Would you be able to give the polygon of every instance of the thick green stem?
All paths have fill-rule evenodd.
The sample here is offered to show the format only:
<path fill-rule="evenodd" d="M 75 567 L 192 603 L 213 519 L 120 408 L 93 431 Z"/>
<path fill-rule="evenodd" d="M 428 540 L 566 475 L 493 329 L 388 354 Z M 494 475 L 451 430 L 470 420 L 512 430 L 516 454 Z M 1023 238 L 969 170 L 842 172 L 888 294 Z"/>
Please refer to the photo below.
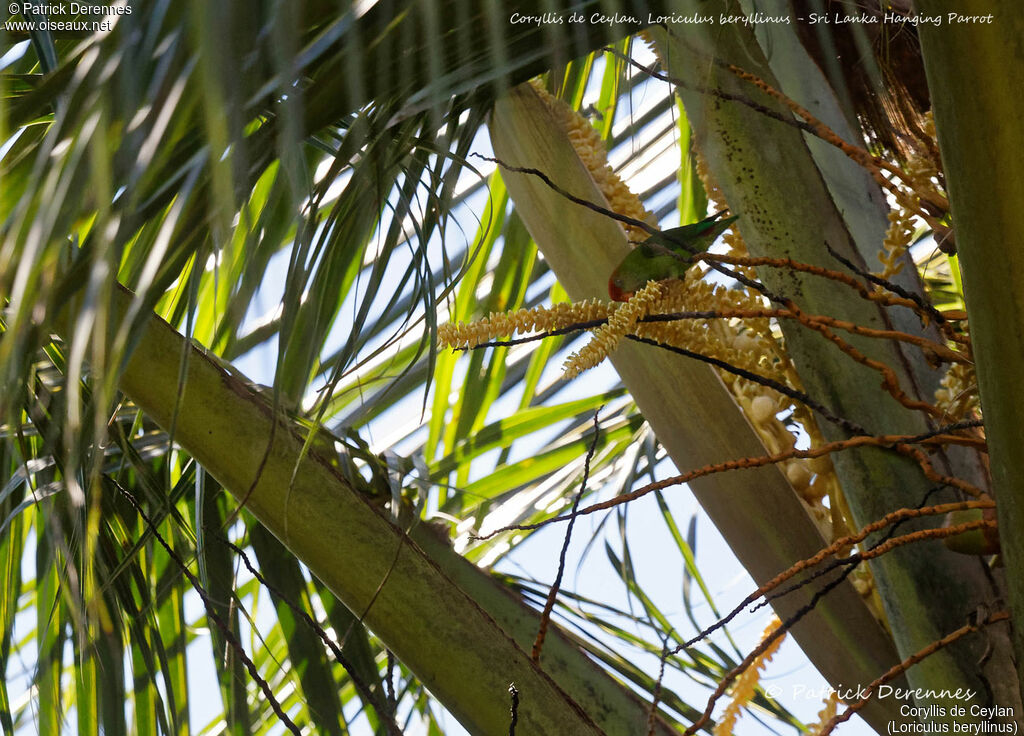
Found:
<path fill-rule="evenodd" d="M 941 25 L 921 24 L 919 31 L 955 227 L 957 247 L 962 269 L 994 488 L 1014 626 L 1014 648 L 1020 682 L 1024 682 L 1024 537 L 1024 477 L 1018 465 L 1024 455 L 1024 380 L 1024 225 L 1020 212 L 1024 197 L 1024 101 L 1020 88 L 1021 71 L 1024 67 L 1024 16 L 1018 0 L 918 0 L 918 13 L 943 19 Z"/>
<path fill-rule="evenodd" d="M 789 257 L 827 267 L 837 267 L 826 246 L 861 264 L 863 260 L 800 130 L 735 100 L 744 98 L 785 118 L 793 116 L 789 109 L 724 68 L 733 64 L 779 87 L 752 30 L 740 24 L 671 26 L 655 33 L 663 58 L 675 79 L 700 150 L 729 205 L 740 215 L 739 228 L 752 254 Z M 906 657 L 962 625 L 978 606 L 998 606 L 999 591 L 993 589 L 980 561 L 951 553 L 937 543 L 915 545 L 881 556 L 872 567 L 898 649 Z M 880 387 L 880 374 L 852 360 L 819 334 L 798 325 L 783 325 L 787 347 L 807 392 L 839 414 L 876 433 L 926 431 L 930 424 L 923 415 L 906 409 Z M 900 507 L 913 507 L 942 497 L 938 494 L 926 495 L 933 482 L 926 479 L 915 462 L 879 448 L 838 454 L 833 461 L 858 526 Z M 987 682 L 997 690 L 997 702 L 1015 704 L 1017 699 L 998 689 L 1013 673 L 1001 630 L 995 633 L 994 653 L 980 669 L 987 643 L 979 636 L 927 658 L 908 672 L 912 686 L 938 691 L 969 687 L 983 703 Z M 889 317 L 875 305 L 824 280 L 772 268 L 759 274 L 771 291 L 789 297 L 810 313 L 835 314 L 867 326 L 886 327 Z M 924 363 L 921 355 L 884 342 L 850 339 L 862 353 L 893 368 L 907 393 L 924 398 L 910 365 Z M 684 12 L 740 14 L 739 4 L 730 0 L 692 1 L 680 2 Z M 825 436 L 834 440 L 846 436 L 841 429 L 820 421 Z M 958 472 L 942 455 L 935 460 L 943 472 Z M 924 697 L 921 702 L 950 707 L 949 699 Z M 721 90 L 726 96 L 718 96 L 706 90 Z"/>
<path fill-rule="evenodd" d="M 604 673 L 554 627 L 538 668 L 526 652 L 539 624 L 537 614 L 434 537 L 426 525 L 418 524 L 408 535 L 347 483 L 315 449 L 303 455 L 303 440 L 294 423 L 278 414 L 242 380 L 230 374 L 157 317 L 145 319 L 120 382 L 121 389 L 161 426 L 174 429 L 174 438 L 329 587 L 334 594 L 372 629 L 473 734 L 507 734 L 509 711 L 508 685 L 514 682 L 520 692 L 519 725 L 525 733 L 636 734 L 646 726 L 647 708 L 639 698 Z M 118 322 L 126 315 L 132 296 L 117 289 L 112 311 Z M 666 736 L 672 731 L 659 720 L 656 733 Z M 183 380 L 178 381 L 183 354 L 187 357 Z"/>

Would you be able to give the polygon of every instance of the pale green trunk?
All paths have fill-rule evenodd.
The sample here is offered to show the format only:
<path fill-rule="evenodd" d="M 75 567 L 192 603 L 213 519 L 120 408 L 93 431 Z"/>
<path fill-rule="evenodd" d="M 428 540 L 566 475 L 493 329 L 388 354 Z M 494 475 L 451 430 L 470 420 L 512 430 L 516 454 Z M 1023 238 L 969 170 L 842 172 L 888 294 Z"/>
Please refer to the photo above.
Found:
<path fill-rule="evenodd" d="M 919 31 L 952 210 L 958 251 L 963 275 L 993 480 L 1014 625 L 1014 647 L 1020 681 L 1024 681 L 1024 544 L 1024 476 L 1018 466 L 1024 456 L 1024 291 L 1024 223 L 1020 217 L 1024 197 L 1024 96 L 1020 87 L 1024 66 L 1024 15 L 1018 0 L 917 0 L 919 13 L 943 18 L 942 26 L 922 25 Z M 950 20 L 949 14 L 987 18 L 987 22 Z"/>

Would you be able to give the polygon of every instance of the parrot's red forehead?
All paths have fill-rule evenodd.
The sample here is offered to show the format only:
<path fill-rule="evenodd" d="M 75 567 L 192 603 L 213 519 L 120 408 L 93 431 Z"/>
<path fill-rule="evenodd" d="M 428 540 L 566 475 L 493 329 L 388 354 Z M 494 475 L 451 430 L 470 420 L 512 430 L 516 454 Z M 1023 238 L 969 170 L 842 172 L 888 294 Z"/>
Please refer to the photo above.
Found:
<path fill-rule="evenodd" d="M 633 292 L 626 292 L 619 284 L 619 280 L 613 276 L 609 279 L 608 286 L 608 292 L 610 297 L 613 301 L 622 302 L 628 301 L 633 294 Z"/>

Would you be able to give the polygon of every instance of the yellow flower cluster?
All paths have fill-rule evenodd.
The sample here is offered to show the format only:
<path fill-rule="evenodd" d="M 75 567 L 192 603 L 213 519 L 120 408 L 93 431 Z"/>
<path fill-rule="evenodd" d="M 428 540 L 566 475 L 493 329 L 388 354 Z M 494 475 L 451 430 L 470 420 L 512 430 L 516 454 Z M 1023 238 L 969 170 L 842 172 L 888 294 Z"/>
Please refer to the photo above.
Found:
<path fill-rule="evenodd" d="M 850 583 L 879 623 L 888 630 L 890 625 L 872 573 L 866 562 L 861 561 L 853 570 L 849 578 Z"/>
<path fill-rule="evenodd" d="M 727 320 L 723 319 L 698 320 L 688 319 L 669 322 L 657 322 L 638 325 L 637 334 L 657 341 L 663 344 L 676 345 L 717 358 L 744 369 L 757 372 L 783 382 L 788 377 L 778 370 L 781 361 L 768 319 Z M 664 299 L 652 305 L 652 313 L 664 314 L 681 311 L 716 311 L 763 308 L 764 304 L 758 297 L 693 278 L 667 282 Z M 729 373 L 725 380 L 730 383 L 734 377 Z"/>
<path fill-rule="evenodd" d="M 534 89 L 558 118 L 576 152 L 607 201 L 612 211 L 652 225 L 656 224 L 656 217 L 646 209 L 638 198 L 614 172 L 608 163 L 605 145 L 598 133 L 587 119 L 580 115 L 567 104 L 551 95 L 539 82 L 533 82 Z M 626 225 L 624 229 L 630 240 L 645 240 L 649 234 L 641 229 Z"/>
<path fill-rule="evenodd" d="M 661 300 L 663 295 L 663 288 L 660 283 L 651 281 L 608 317 L 607 323 L 596 330 L 588 344 L 568 358 L 563 367 L 563 378 L 569 380 L 602 362 L 627 334 L 634 332 L 639 320 L 651 313 L 652 306 Z"/>
<path fill-rule="evenodd" d="M 890 224 L 883 242 L 883 247 L 878 253 L 878 257 L 883 266 L 881 277 L 888 279 L 899 273 L 905 264 L 904 257 L 912 241 L 914 230 L 914 213 L 909 209 L 898 205 L 887 214 Z M 916 206 L 918 201 L 916 196 L 910 195 L 912 202 Z"/>
<path fill-rule="evenodd" d="M 679 345 L 726 361 L 733 365 L 800 389 L 799 379 L 779 340 L 773 335 L 770 321 L 765 318 L 738 320 L 685 320 L 662 323 L 645 323 L 638 326 L 637 334 L 668 344 Z M 778 453 L 791 449 L 797 440 L 795 436 L 776 416 L 794 406 L 792 400 L 760 384 L 723 372 L 722 377 L 770 452 Z M 731 309 L 757 309 L 765 305 L 759 296 L 695 280 L 670 283 L 667 297 L 654 307 L 658 314 L 681 310 L 720 311 Z M 825 494 L 825 480 L 811 482 L 817 472 L 807 460 L 795 459 L 786 464 L 785 471 L 795 489 L 810 504 L 817 504 Z M 797 418 L 816 427 L 808 411 Z M 681 304 L 669 303 L 670 299 Z"/>
<path fill-rule="evenodd" d="M 595 300 L 573 303 L 560 302 L 549 307 L 542 306 L 505 313 L 492 312 L 490 316 L 472 323 L 444 324 L 438 327 L 438 341 L 440 346 L 455 349 L 469 349 L 489 341 L 518 334 L 554 331 L 574 324 L 605 319 L 616 311 L 618 305 Z"/>
<path fill-rule="evenodd" d="M 978 392 L 977 380 L 973 365 L 954 363 L 949 368 L 946 374 L 941 381 L 941 386 L 935 393 L 935 403 L 937 407 L 945 411 L 950 421 L 958 421 L 970 418 L 975 418 L 980 415 L 980 400 Z"/>
<path fill-rule="evenodd" d="M 825 729 L 828 724 L 836 715 L 839 701 L 838 696 L 834 690 L 825 701 L 823 709 L 817 713 L 818 718 L 817 722 L 809 727 L 807 733 L 811 736 L 819 736 Z"/>
<path fill-rule="evenodd" d="M 801 390 L 801 383 L 779 340 L 773 335 L 770 321 L 765 318 L 737 320 L 714 319 L 706 320 L 690 319 L 667 322 L 644 322 L 635 324 L 633 334 L 714 357 Z M 777 417 L 790 409 L 812 438 L 812 445 L 821 445 L 824 441 L 810 412 L 772 389 L 721 370 L 720 375 L 769 452 L 775 454 L 793 449 L 797 436 Z M 684 280 L 662 282 L 662 297 L 650 304 L 648 314 L 669 314 L 682 311 L 723 311 L 733 309 L 756 309 L 765 306 L 760 296 L 689 277 Z M 793 488 L 807 504 L 809 511 L 827 539 L 844 532 L 833 523 L 833 517 L 842 520 L 822 504 L 824 497 L 837 498 L 839 487 L 830 459 L 824 457 L 812 459 L 791 459 L 780 465 Z"/>
<path fill-rule="evenodd" d="M 713 730 L 713 736 L 730 736 L 733 732 L 735 724 L 740 714 L 740 710 L 751 701 L 755 694 L 757 686 L 760 680 L 760 673 L 765 667 L 775 654 L 785 638 L 785 633 L 774 640 L 766 650 L 760 655 L 737 677 L 732 689 L 732 700 L 720 717 Z M 764 631 L 761 641 L 766 641 L 781 625 L 781 621 L 774 616 Z"/>
<path fill-rule="evenodd" d="M 937 149 L 937 132 L 935 126 L 933 111 L 929 110 L 923 114 L 921 121 L 921 128 L 926 138 L 930 141 L 934 143 Z"/>
<path fill-rule="evenodd" d="M 922 131 L 929 141 L 912 141 L 912 152 L 904 165 L 908 186 L 906 200 L 896 206 L 888 215 L 890 224 L 881 250 L 878 256 L 883 265 L 882 278 L 890 278 L 900 272 L 905 262 L 903 257 L 911 243 L 914 231 L 914 213 L 919 207 L 922 199 L 933 199 L 932 195 L 939 195 L 937 180 L 939 169 L 931 153 L 937 148 L 933 118 L 929 111 L 923 119 Z"/>

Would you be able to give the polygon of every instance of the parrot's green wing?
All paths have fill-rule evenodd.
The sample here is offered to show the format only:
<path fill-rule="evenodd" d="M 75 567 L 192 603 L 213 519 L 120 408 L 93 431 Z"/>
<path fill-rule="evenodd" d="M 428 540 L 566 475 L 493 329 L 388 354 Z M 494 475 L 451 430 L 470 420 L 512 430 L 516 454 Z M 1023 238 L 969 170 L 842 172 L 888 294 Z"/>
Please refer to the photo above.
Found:
<path fill-rule="evenodd" d="M 725 211 L 723 210 L 697 223 L 667 230 L 653 235 L 645 242 L 661 245 L 688 258 L 694 254 L 706 251 L 715 241 L 739 216 L 733 216 L 719 220 Z"/>
<path fill-rule="evenodd" d="M 645 242 L 633 249 L 612 273 L 608 287 L 611 298 L 616 301 L 625 301 L 649 281 L 657 281 L 670 278 L 681 278 L 692 265 L 686 257 L 682 257 L 662 246 Z"/>
<path fill-rule="evenodd" d="M 614 270 L 609 280 L 609 296 L 616 301 L 625 301 L 648 282 L 674 278 L 682 278 L 691 266 L 690 256 L 708 249 L 717 238 L 738 216 L 734 216 L 719 220 L 725 211 L 721 211 L 699 222 L 654 234 L 634 249 Z"/>

